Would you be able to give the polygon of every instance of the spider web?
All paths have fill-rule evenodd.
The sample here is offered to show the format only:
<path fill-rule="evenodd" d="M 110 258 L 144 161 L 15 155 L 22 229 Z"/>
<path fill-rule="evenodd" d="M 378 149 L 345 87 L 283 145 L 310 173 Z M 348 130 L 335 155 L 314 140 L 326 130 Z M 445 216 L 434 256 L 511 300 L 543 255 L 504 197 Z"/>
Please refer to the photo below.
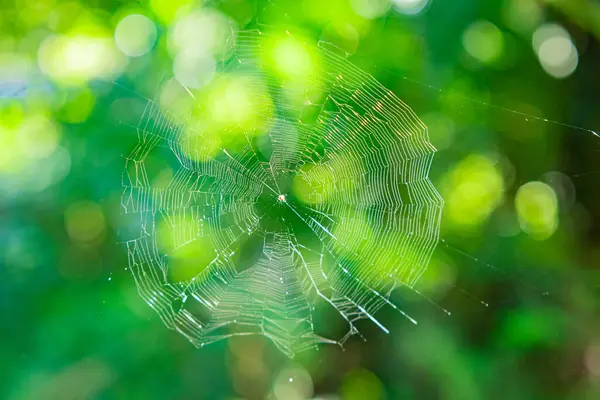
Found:
<path fill-rule="evenodd" d="M 288 357 L 322 343 L 344 344 L 352 335 L 360 335 L 356 322 L 367 319 L 388 333 L 375 314 L 384 306 L 392 307 L 413 323 L 417 322 L 389 300 L 390 293 L 399 286 L 413 287 L 423 272 L 438 242 L 443 201 L 427 177 L 435 150 L 428 140 L 427 128 L 410 108 L 368 74 L 355 67 L 336 49 L 324 42 L 314 48 L 321 61 L 308 81 L 322 96 L 313 96 L 303 90 L 288 90 L 290 85 L 263 66 L 266 33 L 255 30 L 238 32 L 230 59 L 223 63 L 223 73 L 249 77 L 251 84 L 265 89 L 254 105 L 268 125 L 243 129 L 243 146 L 231 146 L 220 131 L 197 125 L 197 115 L 176 116 L 149 99 L 137 128 L 138 142 L 125 160 L 121 206 L 125 214 L 134 216 L 138 227 L 134 238 L 126 241 L 129 267 L 141 297 L 158 313 L 168 328 L 178 331 L 198 347 L 236 335 L 260 334 L 269 338 Z M 147 160 L 158 157 L 172 158 L 174 173 L 166 186 L 155 185 Z M 324 312 L 335 313 L 344 326 L 344 333 L 329 335 L 319 326 Z M 186 265 L 195 265 L 194 275 L 181 280 L 176 272 L 181 254 L 187 254 Z M 169 238 L 167 247 L 160 227 L 166 226 Z M 270 112 L 260 105 L 270 102 Z"/>

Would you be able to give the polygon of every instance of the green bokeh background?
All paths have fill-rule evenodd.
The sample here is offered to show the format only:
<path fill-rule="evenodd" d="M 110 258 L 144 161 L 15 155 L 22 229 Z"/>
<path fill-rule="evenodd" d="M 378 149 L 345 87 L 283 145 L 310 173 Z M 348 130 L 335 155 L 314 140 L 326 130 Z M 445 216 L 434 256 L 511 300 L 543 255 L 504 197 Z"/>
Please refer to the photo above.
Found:
<path fill-rule="evenodd" d="M 0 399 L 231 399 L 235 398 L 452 399 L 600 399 L 599 271 L 600 267 L 600 139 L 589 130 L 599 127 L 600 6 L 593 0 L 430 1 L 420 13 L 411 16 L 389 2 L 223 0 L 206 4 L 180 0 L 65 2 L 58 0 L 8 0 L 0 9 Z M 122 218 L 120 200 L 123 159 L 137 138 L 122 136 L 106 123 L 106 113 L 119 92 L 106 89 L 114 77 L 61 77 L 44 67 L 40 50 L 52 35 L 112 38 L 116 26 L 127 14 L 142 13 L 156 23 L 159 38 L 151 53 L 132 59 L 119 71 L 141 95 L 152 96 L 152 83 L 170 75 L 172 60 L 165 37 L 177 19 L 197 8 L 218 10 L 240 28 L 273 27 L 285 29 L 316 41 L 322 38 L 350 51 L 349 60 L 370 73 L 414 109 L 429 127 L 432 141 L 438 148 L 430 177 L 447 202 L 440 245 L 421 284 L 415 288 L 424 294 L 398 290 L 391 298 L 420 322 L 416 327 L 388 308 L 377 315 L 391 331 L 388 336 L 367 321 L 359 326 L 367 340 L 351 339 L 344 349 L 329 345 L 289 360 L 264 338 L 231 339 L 196 350 L 184 337 L 166 329 L 160 319 L 138 296 L 118 233 Z M 563 25 L 578 51 L 578 67 L 569 76 L 559 80 L 543 69 L 531 43 L 534 32 L 547 23 Z M 519 213 L 518 189 L 533 181 L 545 182 L 557 198 L 557 210 L 535 196 Z M 546 210 L 557 227 L 533 229 Z M 370 16 L 363 4 L 383 4 L 382 11 Z"/>

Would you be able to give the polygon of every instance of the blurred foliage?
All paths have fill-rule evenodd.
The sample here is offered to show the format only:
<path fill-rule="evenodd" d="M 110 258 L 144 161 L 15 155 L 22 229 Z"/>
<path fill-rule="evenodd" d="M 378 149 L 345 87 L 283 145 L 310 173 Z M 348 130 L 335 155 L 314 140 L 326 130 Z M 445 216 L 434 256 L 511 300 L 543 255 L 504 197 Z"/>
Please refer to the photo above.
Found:
<path fill-rule="evenodd" d="M 504 0 L 495 2 L 422 0 L 238 0 L 206 1 L 186 0 L 114 1 L 6 0 L 0 6 L 0 306 L 2 399 L 299 398 L 389 399 L 420 398 L 600 399 L 600 327 L 598 293 L 600 269 L 600 139 L 589 130 L 599 126 L 600 7 L 594 0 Z M 119 241 L 122 159 L 138 138 L 107 128 L 107 114 L 134 124 L 142 113 L 112 91 L 113 79 L 127 79 L 138 94 L 158 99 L 168 109 L 184 108 L 166 89 L 157 95 L 156 83 L 172 75 L 188 86 L 202 88 L 215 72 L 230 26 L 240 29 L 275 26 L 315 43 L 323 39 L 348 52 L 350 61 L 369 72 L 411 106 L 429 127 L 432 142 L 438 149 L 430 176 L 447 202 L 439 247 L 417 293 L 399 288 L 392 296 L 395 302 L 420 321 L 415 327 L 389 309 L 380 312 L 391 332 L 389 336 L 366 323 L 362 330 L 368 341 L 352 340 L 344 351 L 330 345 L 289 360 L 262 337 L 231 339 L 197 350 L 182 337 L 166 329 L 155 313 L 140 299 L 127 269 L 126 253 Z M 256 93 L 245 93 L 233 82 L 214 78 L 227 94 L 209 114 L 220 124 L 246 118 Z M 310 74 L 310 63 L 284 42 L 274 45 L 284 64 L 273 63 L 289 79 Z M 209 49 L 211 56 L 193 51 L 197 44 Z"/>

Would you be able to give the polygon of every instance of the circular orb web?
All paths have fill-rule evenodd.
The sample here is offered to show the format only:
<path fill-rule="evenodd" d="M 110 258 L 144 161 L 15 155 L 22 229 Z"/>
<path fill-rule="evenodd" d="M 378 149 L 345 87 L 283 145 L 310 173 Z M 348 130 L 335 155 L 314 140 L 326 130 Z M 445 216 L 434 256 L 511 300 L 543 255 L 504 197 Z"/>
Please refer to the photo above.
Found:
<path fill-rule="evenodd" d="M 413 286 L 426 267 L 438 240 L 443 201 L 427 176 L 435 149 L 430 143 L 426 127 L 408 106 L 368 74 L 352 65 L 341 52 L 323 42 L 313 47 L 286 33 L 279 35 L 253 31 L 237 32 L 232 51 L 209 86 L 193 92 L 185 88 L 193 105 L 175 112 L 149 100 L 138 127 L 139 142 L 126 159 L 122 208 L 141 225 L 136 238 L 126 241 L 130 268 L 141 296 L 160 316 L 168 327 L 178 331 L 199 347 L 234 335 L 263 334 L 288 356 L 323 343 L 342 344 L 351 336 L 359 333 L 355 323 L 364 318 L 388 333 L 376 314 L 381 307 L 391 307 L 416 324 L 415 320 L 388 299 L 392 289 L 401 285 Z M 336 338 L 331 332 L 346 332 Z"/>

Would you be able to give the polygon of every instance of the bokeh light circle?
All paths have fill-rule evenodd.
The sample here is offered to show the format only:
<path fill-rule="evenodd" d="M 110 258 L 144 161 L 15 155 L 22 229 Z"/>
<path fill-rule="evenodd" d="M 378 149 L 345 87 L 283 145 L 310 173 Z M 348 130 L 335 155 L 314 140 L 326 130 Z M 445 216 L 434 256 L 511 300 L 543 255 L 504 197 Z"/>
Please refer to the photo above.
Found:
<path fill-rule="evenodd" d="M 415 15 L 421 13 L 429 4 L 429 0 L 393 0 L 394 7 L 398 12 L 409 15 Z"/>
<path fill-rule="evenodd" d="M 144 55 L 150 51 L 156 42 L 157 36 L 157 31 L 154 22 L 144 15 L 138 14 L 132 14 L 123 18 L 118 24 L 115 30 L 114 36 L 116 45 L 125 55 L 132 57 L 139 57 Z"/>
<path fill-rule="evenodd" d="M 555 78 L 560 79 L 568 77 L 576 70 L 579 60 L 579 55 L 577 50 L 570 35 L 562 26 L 555 24 L 546 24 L 541 26 L 533 33 L 532 42 L 535 51 L 542 67 L 546 73 Z"/>

